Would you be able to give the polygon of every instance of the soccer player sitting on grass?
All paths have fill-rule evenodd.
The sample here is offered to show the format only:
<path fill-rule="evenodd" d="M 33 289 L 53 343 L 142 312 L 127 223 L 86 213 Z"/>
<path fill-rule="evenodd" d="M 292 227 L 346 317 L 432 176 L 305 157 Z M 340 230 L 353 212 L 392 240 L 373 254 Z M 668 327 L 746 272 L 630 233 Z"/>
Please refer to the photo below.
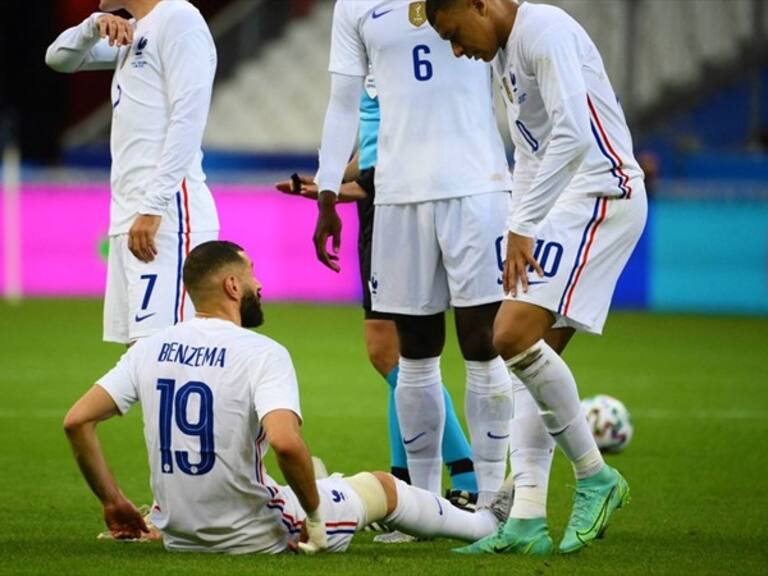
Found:
<path fill-rule="evenodd" d="M 273 340 L 245 329 L 261 325 L 260 285 L 253 276 L 252 263 L 240 247 L 227 241 L 210 241 L 193 249 L 184 264 L 184 281 L 195 305 L 196 317 L 141 340 L 69 410 L 64 425 L 76 459 L 90 487 L 102 503 L 106 523 L 114 539 L 138 538 L 149 531 L 144 519 L 120 489 L 110 471 L 96 435 L 96 423 L 128 411 L 133 404 L 141 403 L 155 505 L 148 520 L 159 530 L 167 550 L 233 553 L 276 553 L 291 549 L 311 554 L 324 550 L 342 551 L 347 548 L 355 531 L 377 520 L 411 534 L 473 540 L 494 532 L 507 504 L 497 498 L 495 514 L 486 508 L 473 513 L 454 507 L 445 499 L 411 486 L 385 472 L 365 472 L 349 477 L 315 478 L 311 456 L 300 434 L 301 416 L 296 375 L 288 351 Z M 288 486 L 280 486 L 270 478 L 264 467 L 264 454 L 271 445 Z"/>

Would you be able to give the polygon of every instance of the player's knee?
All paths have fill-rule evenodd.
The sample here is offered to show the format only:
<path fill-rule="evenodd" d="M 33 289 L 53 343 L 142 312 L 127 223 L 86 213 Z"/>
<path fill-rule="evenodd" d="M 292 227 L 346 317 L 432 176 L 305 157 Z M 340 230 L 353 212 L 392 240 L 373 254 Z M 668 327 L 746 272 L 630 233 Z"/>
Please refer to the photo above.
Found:
<path fill-rule="evenodd" d="M 503 358 L 508 359 L 513 357 L 525 350 L 524 343 L 524 335 L 520 333 L 516 326 L 497 326 L 494 330 L 492 341 L 495 349 L 501 354 Z"/>
<path fill-rule="evenodd" d="M 381 375 L 386 377 L 395 367 L 399 360 L 399 347 L 396 330 L 391 322 L 383 321 L 388 326 L 373 324 L 367 320 L 365 331 L 366 346 L 370 363 Z"/>
<path fill-rule="evenodd" d="M 400 343 L 400 351 L 402 356 L 413 359 L 420 359 L 437 357 L 442 353 L 445 337 L 444 315 L 442 313 L 437 315 L 420 317 L 408 316 L 398 316 L 396 320 L 397 330 Z"/>
<path fill-rule="evenodd" d="M 492 303 L 486 305 L 456 309 L 456 322 L 457 334 L 462 355 L 466 360 L 483 362 L 490 360 L 499 355 L 493 343 L 493 328 L 494 318 L 498 309 L 498 303 Z"/>
<path fill-rule="evenodd" d="M 393 477 L 385 472 L 362 472 L 350 477 L 346 478 L 347 483 L 351 486 L 363 502 L 366 513 L 365 523 L 378 522 L 390 515 L 395 509 L 397 503 L 396 490 Z"/>
<path fill-rule="evenodd" d="M 466 360 L 482 362 L 495 358 L 498 354 L 493 341 L 493 333 L 490 327 L 481 326 L 476 330 L 459 334 L 459 343 L 462 355 Z"/>
<path fill-rule="evenodd" d="M 387 472 L 377 471 L 372 473 L 383 487 L 387 500 L 387 508 L 386 515 L 388 516 L 393 513 L 397 506 L 397 499 L 396 478 Z"/>
<path fill-rule="evenodd" d="M 523 353 L 536 343 L 541 340 L 550 328 L 554 320 L 550 312 L 534 306 L 523 304 L 503 308 L 495 321 L 493 333 L 493 345 L 503 358 L 508 359 Z"/>

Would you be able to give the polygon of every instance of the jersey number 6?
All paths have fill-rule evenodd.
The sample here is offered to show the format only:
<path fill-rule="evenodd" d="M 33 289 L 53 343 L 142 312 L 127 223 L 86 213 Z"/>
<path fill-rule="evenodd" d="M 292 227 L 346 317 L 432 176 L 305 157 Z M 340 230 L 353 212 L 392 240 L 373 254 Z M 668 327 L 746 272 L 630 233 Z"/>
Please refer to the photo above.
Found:
<path fill-rule="evenodd" d="M 423 56 L 431 54 L 431 50 L 429 46 L 425 45 L 418 45 L 414 47 L 412 54 L 415 79 L 419 81 L 429 81 L 433 76 L 433 65 L 429 60 L 423 59 Z"/>
<path fill-rule="evenodd" d="M 192 381 L 186 383 L 175 392 L 175 379 L 158 379 L 157 388 L 160 392 L 159 429 L 162 473 L 172 474 L 174 470 L 174 455 L 176 464 L 183 473 L 190 475 L 202 475 L 210 472 L 215 463 L 213 423 L 213 395 L 210 388 L 202 382 Z M 191 464 L 188 451 L 171 450 L 172 428 L 174 421 L 179 430 L 186 435 L 199 437 L 200 445 L 200 462 Z M 188 419 L 188 407 L 191 396 L 198 396 L 199 413 L 194 423 Z"/>

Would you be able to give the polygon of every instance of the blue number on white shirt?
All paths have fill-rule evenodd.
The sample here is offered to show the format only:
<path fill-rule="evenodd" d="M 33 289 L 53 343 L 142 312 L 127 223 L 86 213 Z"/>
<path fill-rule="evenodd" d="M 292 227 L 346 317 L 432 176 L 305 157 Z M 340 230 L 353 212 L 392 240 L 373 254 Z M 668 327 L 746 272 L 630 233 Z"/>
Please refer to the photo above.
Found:
<path fill-rule="evenodd" d="M 526 126 L 518 119 L 515 123 L 518 130 L 529 145 L 533 152 L 537 152 L 540 146 L 539 142 L 536 139 L 530 132 Z"/>
<path fill-rule="evenodd" d="M 497 259 L 497 265 L 499 270 L 503 275 L 504 267 L 504 256 L 502 253 L 502 248 L 504 236 L 499 236 L 495 242 L 496 255 Z M 504 278 L 500 277 L 496 280 L 499 285 L 503 285 L 503 279 Z"/>
<path fill-rule="evenodd" d="M 562 245 L 556 242 L 550 242 L 545 244 L 545 240 L 537 239 L 534 251 L 534 258 L 539 264 L 542 269 L 544 276 L 550 278 L 557 274 L 564 250 Z M 533 267 L 529 267 L 529 272 L 533 272 Z M 554 249 L 554 255 L 551 254 Z M 549 260 L 552 256 L 552 261 Z"/>
<path fill-rule="evenodd" d="M 416 45 L 413 50 L 413 62 L 415 78 L 420 81 L 429 81 L 433 76 L 433 67 L 430 61 L 422 58 L 423 55 L 427 55 L 431 53 L 430 47 L 426 45 Z"/>
<path fill-rule="evenodd" d="M 157 274 L 145 274 L 140 276 L 140 280 L 147 280 L 147 287 L 142 301 L 141 310 L 143 311 L 147 309 L 149 304 L 150 299 L 157 279 Z"/>
<path fill-rule="evenodd" d="M 213 424 L 213 396 L 210 388 L 202 382 L 191 381 L 180 387 L 174 399 L 175 381 L 171 379 L 158 379 L 157 388 L 160 392 L 159 427 L 162 473 L 173 473 L 173 455 L 178 468 L 187 475 L 202 475 L 208 473 L 213 467 L 215 463 Z M 184 435 L 199 437 L 200 443 L 200 462 L 191 464 L 188 451 L 174 450 L 172 456 L 171 441 L 171 429 L 175 412 L 175 424 Z M 199 395 L 199 413 L 195 422 L 190 422 L 187 415 L 189 399 L 192 394 Z"/>

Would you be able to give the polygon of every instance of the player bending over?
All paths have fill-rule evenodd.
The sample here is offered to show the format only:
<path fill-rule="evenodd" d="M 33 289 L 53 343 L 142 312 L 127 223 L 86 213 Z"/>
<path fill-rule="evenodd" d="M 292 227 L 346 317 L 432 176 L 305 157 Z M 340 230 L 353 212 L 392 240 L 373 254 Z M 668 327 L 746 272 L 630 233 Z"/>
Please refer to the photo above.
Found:
<path fill-rule="evenodd" d="M 559 548 L 562 553 L 575 552 L 602 534 L 613 511 L 628 501 L 629 489 L 624 477 L 604 462 L 582 412 L 574 376 L 559 355 L 576 330 L 601 334 L 615 285 L 645 225 L 647 208 L 642 171 L 634 158 L 630 132 L 596 47 L 583 28 L 564 11 L 551 6 L 502 0 L 427 0 L 427 16 L 440 36 L 451 43 L 455 56 L 493 61 L 496 77 L 501 82 L 516 153 L 504 275 L 505 299 L 495 320 L 494 343 L 510 369 L 522 382 L 536 401 L 516 404 L 515 431 L 527 444 L 512 458 L 516 495 L 511 517 L 499 533 L 464 550 L 470 553 L 505 551 L 544 554 L 553 550 L 546 519 L 546 497 L 553 438 L 571 462 L 577 479 L 573 511 Z"/>
<path fill-rule="evenodd" d="M 288 351 L 271 339 L 245 329 L 261 325 L 260 285 L 253 276 L 252 263 L 239 245 L 223 241 L 210 241 L 192 250 L 184 264 L 184 280 L 196 309 L 196 317 L 137 342 L 112 369 L 71 408 L 63 423 L 76 459 L 87 482 L 102 503 L 106 524 L 114 538 L 137 538 L 148 529 L 137 509 L 122 493 L 110 471 L 96 435 L 96 423 L 127 411 L 136 403 L 141 403 L 154 502 L 150 520 L 160 531 L 167 550 L 236 553 L 278 553 L 293 547 L 310 554 L 323 550 L 342 551 L 347 548 L 355 531 L 377 520 L 412 534 L 473 540 L 492 533 L 498 525 L 494 514 L 486 508 L 474 514 L 452 506 L 448 501 L 381 472 L 315 480 L 311 457 L 300 433 L 301 417 L 297 379 Z M 288 486 L 277 486 L 264 469 L 264 454 L 271 445 Z"/>

